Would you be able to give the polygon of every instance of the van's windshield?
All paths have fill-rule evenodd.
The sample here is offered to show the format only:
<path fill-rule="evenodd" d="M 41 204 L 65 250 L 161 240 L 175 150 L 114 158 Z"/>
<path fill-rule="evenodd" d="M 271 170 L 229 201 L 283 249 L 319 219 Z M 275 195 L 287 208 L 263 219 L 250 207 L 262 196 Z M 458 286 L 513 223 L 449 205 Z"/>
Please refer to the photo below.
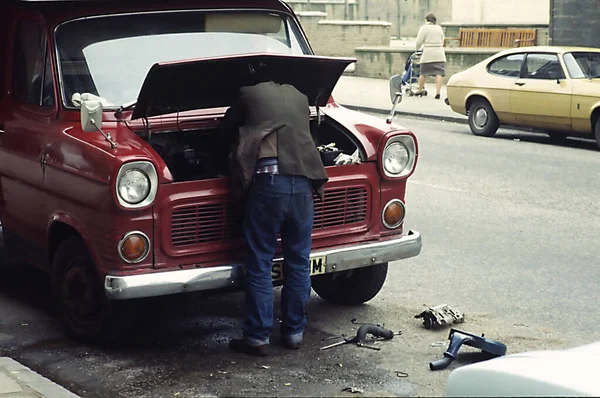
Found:
<path fill-rule="evenodd" d="M 136 99 L 150 67 L 155 63 L 209 57 L 254 53 L 307 54 L 309 50 L 293 20 L 285 16 L 273 13 L 252 11 L 218 12 L 185 11 L 181 12 L 160 12 L 107 16 L 74 20 L 60 25 L 56 32 L 56 40 L 64 106 L 71 108 L 77 107 L 72 102 L 73 95 L 87 93 L 100 97 L 104 107 L 113 108 Z M 201 78 L 213 79 L 217 76 L 197 76 Z"/>

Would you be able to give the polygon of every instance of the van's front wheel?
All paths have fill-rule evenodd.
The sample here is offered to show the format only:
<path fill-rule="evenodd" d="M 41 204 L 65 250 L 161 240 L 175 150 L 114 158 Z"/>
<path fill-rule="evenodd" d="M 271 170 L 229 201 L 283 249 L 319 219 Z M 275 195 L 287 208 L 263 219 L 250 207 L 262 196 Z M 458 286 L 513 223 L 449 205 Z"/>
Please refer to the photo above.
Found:
<path fill-rule="evenodd" d="M 12 268 L 16 265 L 14 258 L 10 255 L 6 247 L 4 236 L 4 231 L 1 219 L 0 221 L 0 269 L 4 269 L 4 270 Z"/>
<path fill-rule="evenodd" d="M 376 296 L 382 288 L 386 279 L 388 267 L 387 263 L 375 265 L 343 272 L 326 274 L 312 278 L 312 287 L 321 298 L 332 303 L 346 305 L 360 305 L 370 300 Z"/>
<path fill-rule="evenodd" d="M 52 267 L 52 290 L 58 309 L 60 318 L 67 334 L 78 341 L 87 342 L 115 342 L 133 322 L 131 307 L 129 302 L 116 302 L 108 300 L 104 291 L 102 282 L 97 273 L 88 250 L 80 239 L 70 238 L 61 245 L 54 256 Z"/>

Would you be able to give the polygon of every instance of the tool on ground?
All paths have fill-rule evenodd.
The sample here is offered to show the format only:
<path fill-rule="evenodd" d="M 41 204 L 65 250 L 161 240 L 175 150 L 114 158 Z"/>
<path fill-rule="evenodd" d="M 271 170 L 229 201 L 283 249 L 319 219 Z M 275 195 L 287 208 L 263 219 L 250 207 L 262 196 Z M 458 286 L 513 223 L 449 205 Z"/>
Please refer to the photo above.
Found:
<path fill-rule="evenodd" d="M 366 343 L 366 338 L 369 333 L 376 337 L 384 340 L 388 340 L 392 339 L 396 335 L 398 335 L 402 332 L 395 333 L 391 330 L 384 328 L 380 326 L 369 324 L 365 324 L 360 327 L 355 337 L 350 338 L 346 338 L 342 341 L 320 348 L 320 350 L 324 350 L 338 346 L 346 344 L 356 343 L 357 346 L 371 349 L 380 351 L 380 348 L 378 347 L 371 346 Z"/>
<path fill-rule="evenodd" d="M 359 321 L 355 318 L 353 318 L 350 320 L 352 324 L 359 325 L 366 325 L 371 324 L 373 323 L 365 322 L 357 322 Z M 385 325 L 379 324 L 374 324 L 377 326 L 383 326 Z"/>
<path fill-rule="evenodd" d="M 460 348 L 463 344 L 471 347 L 480 349 L 485 352 L 494 356 L 502 356 L 506 354 L 507 349 L 506 345 L 497 341 L 485 338 L 484 333 L 480 336 L 475 335 L 454 329 L 451 329 L 448 339 L 450 340 L 449 346 L 442 359 L 430 363 L 430 370 L 439 370 L 444 369 L 449 366 L 451 362 L 455 360 L 458 352 Z"/>
<path fill-rule="evenodd" d="M 417 318 L 423 318 L 423 324 L 426 329 L 436 329 L 449 324 L 456 323 L 464 323 L 464 314 L 460 310 L 451 308 L 447 304 L 443 304 L 433 307 L 431 307 L 414 317 Z"/>

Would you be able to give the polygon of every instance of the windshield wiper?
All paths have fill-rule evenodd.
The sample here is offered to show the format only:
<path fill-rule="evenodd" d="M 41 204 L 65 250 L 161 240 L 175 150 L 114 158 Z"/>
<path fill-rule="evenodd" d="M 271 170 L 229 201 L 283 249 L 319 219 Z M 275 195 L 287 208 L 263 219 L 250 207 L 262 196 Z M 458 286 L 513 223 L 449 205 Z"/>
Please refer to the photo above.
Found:
<path fill-rule="evenodd" d="M 136 100 L 126 103 L 119 106 L 115 113 L 115 117 L 119 118 L 121 117 L 123 112 L 130 109 L 134 108 L 137 103 L 137 101 Z"/>

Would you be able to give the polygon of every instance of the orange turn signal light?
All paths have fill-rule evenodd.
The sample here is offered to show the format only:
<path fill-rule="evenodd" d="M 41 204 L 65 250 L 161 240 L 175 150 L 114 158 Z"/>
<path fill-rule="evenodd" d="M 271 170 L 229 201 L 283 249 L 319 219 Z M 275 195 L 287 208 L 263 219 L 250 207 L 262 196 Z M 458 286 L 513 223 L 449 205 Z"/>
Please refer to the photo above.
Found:
<path fill-rule="evenodd" d="M 383 222 L 386 227 L 390 229 L 396 228 L 403 222 L 405 215 L 405 207 L 403 203 L 399 200 L 393 200 L 387 204 L 384 210 L 383 215 Z"/>
<path fill-rule="evenodd" d="M 149 251 L 149 243 L 146 237 L 141 234 L 133 233 L 126 236 L 120 243 L 120 255 L 126 262 L 130 263 L 134 263 L 142 261 L 145 258 Z"/>

